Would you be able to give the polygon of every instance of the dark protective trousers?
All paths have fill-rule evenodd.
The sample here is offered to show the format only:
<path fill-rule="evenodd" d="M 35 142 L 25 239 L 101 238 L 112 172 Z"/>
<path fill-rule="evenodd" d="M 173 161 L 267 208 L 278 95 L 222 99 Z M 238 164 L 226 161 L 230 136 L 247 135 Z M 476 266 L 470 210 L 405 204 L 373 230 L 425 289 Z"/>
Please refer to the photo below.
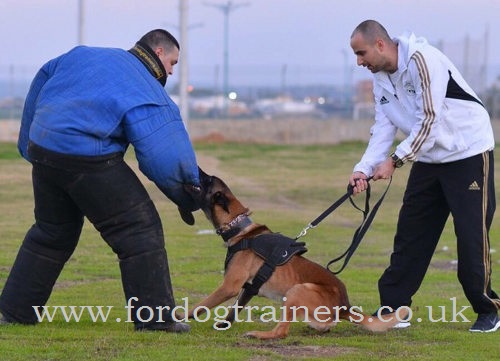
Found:
<path fill-rule="evenodd" d="M 85 217 L 92 223 L 119 258 L 123 289 L 127 300 L 136 296 L 138 300 L 131 303 L 136 311 L 143 306 L 148 311 L 138 317 L 136 313 L 131 313 L 137 329 L 148 328 L 161 328 L 162 324 L 154 323 L 159 320 L 172 321 L 171 315 L 165 306 L 175 307 L 161 221 L 156 209 L 142 183 L 124 161 L 122 153 L 99 157 L 74 157 L 51 152 L 31 144 L 29 152 L 33 165 L 32 173 L 35 207 L 35 223 L 26 235 L 0 297 L 0 310 L 9 321 L 31 324 L 38 322 L 32 306 L 42 306 L 46 304 L 55 283 L 65 263 L 71 256 L 77 245 Z M 160 316 L 157 307 L 164 307 Z M 156 310 L 152 318 L 149 309 Z"/>
<path fill-rule="evenodd" d="M 500 306 L 500 301 L 496 293 L 492 290 L 490 281 L 491 271 L 489 232 L 496 206 L 495 197 L 493 152 L 488 152 L 462 160 L 441 164 L 413 163 L 399 216 L 390 264 L 379 280 L 379 289 L 382 306 L 388 306 L 394 309 L 400 306 L 411 306 L 412 297 L 420 287 L 446 222 L 451 212 L 457 242 L 458 266 L 458 278 L 466 296 L 476 313 L 485 313 L 496 312 Z"/>

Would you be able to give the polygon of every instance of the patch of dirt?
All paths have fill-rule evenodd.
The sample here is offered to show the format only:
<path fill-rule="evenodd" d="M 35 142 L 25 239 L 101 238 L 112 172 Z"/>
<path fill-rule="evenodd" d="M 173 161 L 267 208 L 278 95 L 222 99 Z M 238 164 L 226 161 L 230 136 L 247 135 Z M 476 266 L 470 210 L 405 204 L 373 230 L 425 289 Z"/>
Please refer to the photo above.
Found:
<path fill-rule="evenodd" d="M 251 199 L 236 195 L 244 204 L 252 210 L 254 205 L 258 205 L 258 209 L 297 209 L 301 206 L 285 196 L 275 195 L 271 201 L 269 197 L 269 191 L 262 185 L 242 176 L 238 176 L 233 173 L 228 173 L 219 168 L 220 160 L 214 157 L 201 154 L 197 154 L 197 161 L 201 168 L 209 174 L 215 175 L 225 181 L 231 189 L 238 187 L 247 190 L 253 194 Z M 127 162 L 146 186 L 151 197 L 155 201 L 165 201 L 165 197 L 161 191 L 150 181 L 140 171 L 135 160 L 128 160 Z"/>
<path fill-rule="evenodd" d="M 11 184 L 18 184 L 24 182 L 31 182 L 31 167 L 28 162 L 21 164 L 16 162 L 15 164 L 2 163 L 2 171 L 0 174 L 0 181 L 2 185 Z"/>
<path fill-rule="evenodd" d="M 88 284 L 105 281 L 117 281 L 117 278 L 103 277 L 99 277 L 95 278 L 82 280 L 73 280 L 59 281 L 54 285 L 54 289 L 62 289 L 76 286 Z"/>
<path fill-rule="evenodd" d="M 202 154 L 197 154 L 196 157 L 197 157 L 197 161 L 201 168 L 208 173 L 217 173 L 217 175 L 220 171 L 219 166 L 220 162 L 218 158 Z"/>
<path fill-rule="evenodd" d="M 250 203 L 245 205 L 252 208 L 250 202 L 258 204 L 260 209 L 276 209 L 280 208 L 282 209 L 299 208 L 300 206 L 295 202 L 284 196 L 275 195 L 271 201 L 269 198 L 269 191 L 263 186 L 244 177 L 236 176 L 223 171 L 219 167 L 220 162 L 217 158 L 205 155 L 197 155 L 197 160 L 203 170 L 210 174 L 216 175 L 227 183 L 232 190 L 236 186 L 250 190 L 255 196 L 250 200 L 241 198 L 237 195 L 243 203 Z"/>
<path fill-rule="evenodd" d="M 327 358 L 334 357 L 352 352 L 352 349 L 346 347 L 330 346 L 323 346 L 301 345 L 299 343 L 293 344 L 264 343 L 260 345 L 252 345 L 237 343 L 236 346 L 245 348 L 249 348 L 258 351 L 264 351 L 271 354 L 269 355 L 264 354 L 256 355 L 249 360 L 254 361 L 263 361 L 274 360 L 276 356 L 282 356 L 288 358 Z"/>
<path fill-rule="evenodd" d="M 196 138 L 193 139 L 193 142 L 206 143 L 212 144 L 215 143 L 223 143 L 227 141 L 227 140 L 222 133 L 218 132 L 211 132 L 206 135 Z"/>

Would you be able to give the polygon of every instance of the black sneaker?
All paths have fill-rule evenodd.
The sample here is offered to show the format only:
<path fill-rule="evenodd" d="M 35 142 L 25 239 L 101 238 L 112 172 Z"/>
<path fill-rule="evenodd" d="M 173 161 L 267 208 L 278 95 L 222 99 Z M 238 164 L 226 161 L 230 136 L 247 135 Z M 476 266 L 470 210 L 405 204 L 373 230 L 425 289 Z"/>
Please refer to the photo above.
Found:
<path fill-rule="evenodd" d="M 167 323 L 162 323 L 148 324 L 150 325 L 136 327 L 136 331 L 159 331 L 175 333 L 186 333 L 190 331 L 190 327 L 188 324 L 181 322 L 169 322 Z"/>
<path fill-rule="evenodd" d="M 188 324 L 180 322 L 175 322 L 160 330 L 165 332 L 180 333 L 186 333 L 190 331 L 190 327 Z"/>
<path fill-rule="evenodd" d="M 497 331 L 500 327 L 500 319 L 497 313 L 488 313 L 486 314 L 478 314 L 478 318 L 474 324 L 469 330 L 471 332 L 479 332 L 484 333 L 493 332 Z"/>

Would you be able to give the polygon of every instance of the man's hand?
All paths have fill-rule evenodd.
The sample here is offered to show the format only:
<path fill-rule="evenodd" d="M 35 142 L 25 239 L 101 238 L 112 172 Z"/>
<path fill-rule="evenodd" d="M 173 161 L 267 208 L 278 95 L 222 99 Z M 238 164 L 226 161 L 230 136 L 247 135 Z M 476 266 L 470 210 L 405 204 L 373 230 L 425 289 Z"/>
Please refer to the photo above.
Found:
<path fill-rule="evenodd" d="M 373 180 L 384 179 L 390 179 L 393 174 L 396 168 L 393 161 L 390 157 L 378 165 L 375 169 L 373 176 Z"/>
<path fill-rule="evenodd" d="M 349 178 L 349 183 L 353 188 L 353 195 L 356 195 L 366 190 L 368 186 L 367 175 L 361 172 L 354 172 Z"/>
<path fill-rule="evenodd" d="M 393 161 L 390 157 L 378 165 L 375 169 L 374 173 L 371 178 L 375 181 L 381 179 L 390 179 L 392 176 L 396 168 Z M 354 172 L 349 178 L 349 183 L 353 188 L 353 195 L 356 195 L 364 191 L 368 188 L 368 176 L 361 172 Z"/>

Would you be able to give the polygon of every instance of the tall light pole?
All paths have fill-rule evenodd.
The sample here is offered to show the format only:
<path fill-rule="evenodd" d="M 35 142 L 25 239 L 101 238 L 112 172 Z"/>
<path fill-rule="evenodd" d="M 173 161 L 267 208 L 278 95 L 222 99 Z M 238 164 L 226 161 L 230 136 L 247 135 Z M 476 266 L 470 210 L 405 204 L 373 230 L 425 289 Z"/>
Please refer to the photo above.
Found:
<path fill-rule="evenodd" d="M 179 108 L 181 116 L 187 129 L 189 119 L 189 93 L 188 89 L 189 85 L 189 70 L 188 31 L 193 28 L 203 26 L 203 24 L 199 23 L 188 25 L 188 0 L 179 0 L 179 25 L 168 24 L 169 26 L 177 28 L 179 32 L 179 39 L 181 50 L 181 54 L 179 60 Z"/>
<path fill-rule="evenodd" d="M 78 45 L 83 45 L 84 39 L 84 9 L 84 0 L 78 0 L 78 37 L 77 39 Z"/>
<path fill-rule="evenodd" d="M 343 59 L 344 82 L 343 86 L 344 102 L 346 107 L 350 105 L 351 100 L 352 82 L 351 76 L 352 72 L 351 71 L 351 67 L 349 63 L 349 57 L 350 53 L 345 49 L 342 49 Z"/>
<path fill-rule="evenodd" d="M 180 60 L 179 96 L 179 104 L 181 116 L 184 122 L 186 129 L 188 128 L 189 115 L 188 92 L 188 87 L 189 83 L 188 76 L 188 38 L 187 34 L 188 0 L 179 0 L 179 17 L 180 39 L 181 46 L 184 50 Z"/>
<path fill-rule="evenodd" d="M 205 3 L 205 5 L 214 7 L 222 12 L 224 16 L 224 40 L 223 63 L 223 110 L 224 116 L 227 116 L 227 102 L 229 90 L 229 17 L 230 13 L 238 8 L 249 5 L 249 3 L 245 3 L 235 4 L 231 1 L 227 1 L 227 4 L 221 4 Z"/>

